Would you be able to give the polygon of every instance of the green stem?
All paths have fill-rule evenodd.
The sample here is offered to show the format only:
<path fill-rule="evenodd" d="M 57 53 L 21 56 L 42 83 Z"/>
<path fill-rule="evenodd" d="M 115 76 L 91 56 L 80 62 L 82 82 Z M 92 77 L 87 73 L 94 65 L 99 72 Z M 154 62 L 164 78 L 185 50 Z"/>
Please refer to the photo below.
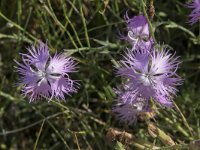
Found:
<path fill-rule="evenodd" d="M 78 0 L 80 8 L 81 17 L 83 24 L 85 35 L 86 40 L 88 48 L 89 47 L 91 47 L 90 44 L 90 42 L 87 29 L 86 20 L 83 13 L 83 8 L 80 0 Z"/>
<path fill-rule="evenodd" d="M 198 44 L 200 44 L 200 18 L 199 20 L 199 33 L 198 40 Z"/>
<path fill-rule="evenodd" d="M 41 134 L 45 120 L 43 120 L 42 124 L 39 131 L 36 141 L 34 145 L 34 150 L 36 150 L 38 144 L 39 138 Z"/>
<path fill-rule="evenodd" d="M 173 103 L 175 107 L 180 114 L 182 118 L 183 122 L 188 129 L 192 137 L 194 137 L 190 127 L 186 119 L 181 111 L 174 101 L 173 102 Z"/>
<path fill-rule="evenodd" d="M 10 23 L 17 28 L 22 31 L 28 36 L 32 39 L 38 42 L 40 41 L 35 37 L 26 31 L 25 30 L 25 29 L 21 27 L 21 26 L 7 18 L 5 15 L 0 12 L 0 17 L 1 17 Z"/>
<path fill-rule="evenodd" d="M 155 44 L 157 44 L 156 37 L 155 39 L 153 27 L 150 20 L 148 16 L 145 8 L 146 6 L 143 0 L 141 0 L 142 4 L 142 6 L 143 12 L 146 18 L 150 29 L 150 33 L 153 39 Z"/>

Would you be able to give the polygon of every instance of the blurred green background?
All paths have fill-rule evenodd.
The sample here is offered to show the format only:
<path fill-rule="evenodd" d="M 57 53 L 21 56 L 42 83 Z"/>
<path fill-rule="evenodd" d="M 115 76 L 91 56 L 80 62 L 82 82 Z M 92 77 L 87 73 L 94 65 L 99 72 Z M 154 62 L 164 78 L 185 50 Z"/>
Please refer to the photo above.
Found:
<path fill-rule="evenodd" d="M 162 141 L 162 138 L 152 137 L 149 133 L 145 122 L 140 121 L 135 125 L 130 126 L 118 122 L 111 110 L 116 98 L 112 89 L 121 83 L 121 79 L 115 75 L 114 67 L 121 58 L 124 51 L 129 45 L 124 41 L 120 39 L 120 34 L 124 34 L 126 30 L 126 26 L 124 16 L 127 10 L 130 17 L 142 13 L 142 7 L 141 0 L 43 0 L 0 0 L 0 149 L 22 149 L 26 150 L 33 149 L 46 149 L 50 150 L 65 149 L 128 149 L 139 148 L 136 143 L 141 140 L 141 145 L 145 148 L 145 143 L 156 146 L 160 148 L 166 148 L 170 149 L 170 145 Z M 180 56 L 181 64 L 178 73 L 184 80 L 184 84 L 179 87 L 180 91 L 174 101 L 180 109 L 180 112 L 175 108 L 171 109 L 157 107 L 157 113 L 152 121 L 179 146 L 189 148 L 190 143 L 200 138 L 200 75 L 200 24 L 196 24 L 192 26 L 187 24 L 188 19 L 187 15 L 192 11 L 184 6 L 187 1 L 183 0 L 154 0 L 155 14 L 152 24 L 155 30 L 155 36 L 157 41 L 161 44 L 165 44 L 172 48 Z M 27 52 L 26 48 L 31 44 L 38 44 L 38 40 L 47 41 L 52 54 L 56 52 L 63 52 L 67 55 L 73 57 L 78 63 L 79 71 L 70 76 L 72 79 L 79 80 L 80 88 L 78 93 L 66 98 L 66 102 L 57 103 L 53 102 L 48 103 L 44 100 L 29 104 L 28 99 L 20 95 L 20 87 L 16 86 L 18 79 L 18 75 L 14 68 L 15 64 L 14 59 L 20 60 L 19 52 Z M 106 136 L 109 128 L 117 128 L 121 131 L 132 133 L 137 140 L 127 141 L 123 142 L 123 137 L 110 140 Z M 149 1 L 147 0 L 146 5 L 146 9 L 148 13 Z"/>

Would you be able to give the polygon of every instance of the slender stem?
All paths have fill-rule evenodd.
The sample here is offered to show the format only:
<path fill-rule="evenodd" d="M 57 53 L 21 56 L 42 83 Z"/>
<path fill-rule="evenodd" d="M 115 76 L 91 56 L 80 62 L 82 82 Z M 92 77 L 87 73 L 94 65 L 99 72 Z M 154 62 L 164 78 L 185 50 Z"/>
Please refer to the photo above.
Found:
<path fill-rule="evenodd" d="M 198 40 L 198 44 L 200 44 L 200 18 L 199 20 L 199 31 Z"/>
<path fill-rule="evenodd" d="M 40 136 L 42 131 L 45 120 L 46 119 L 44 119 L 40 128 L 36 141 L 34 145 L 34 150 L 36 150 Z"/>
<path fill-rule="evenodd" d="M 56 101 L 52 100 L 51 102 L 59 106 L 60 107 L 65 109 L 69 111 L 70 113 L 70 109 L 66 106 Z"/>
<path fill-rule="evenodd" d="M 78 150 L 81 150 L 78 142 L 78 137 L 77 139 L 76 133 L 74 133 L 75 139 L 77 146 Z"/>
<path fill-rule="evenodd" d="M 38 42 L 40 41 L 35 37 L 26 31 L 25 30 L 25 29 L 21 27 L 21 26 L 16 23 L 12 21 L 8 18 L 1 12 L 0 13 L 0 17 L 2 17 L 2 18 L 10 23 L 17 28 L 22 31 L 28 36 L 32 39 Z"/>
<path fill-rule="evenodd" d="M 154 41 L 154 43 L 157 43 L 155 36 L 154 37 L 154 32 L 153 27 L 148 16 L 145 8 L 146 6 L 143 0 L 141 0 L 142 4 L 142 6 L 143 12 L 146 18 L 150 29 L 150 33 Z"/>
<path fill-rule="evenodd" d="M 56 114 L 51 115 L 44 118 L 40 120 L 35 122 L 23 127 L 16 129 L 8 131 L 5 131 L 5 130 L 2 132 L 0 132 L 0 136 L 4 136 L 10 134 L 12 134 L 23 131 L 39 124 L 45 120 L 49 120 L 63 114 L 68 113 L 68 112 L 66 109 L 65 111 L 56 113 Z"/>
<path fill-rule="evenodd" d="M 60 28 L 62 30 L 66 32 L 74 47 L 77 48 L 78 48 L 78 47 L 72 36 L 68 30 L 66 29 L 65 29 L 64 25 L 60 22 L 55 14 L 51 5 L 50 1 L 49 0 L 47 1 L 49 6 L 49 7 L 46 5 L 43 6 L 43 7 L 46 11 L 52 18 L 55 22 Z"/>
<path fill-rule="evenodd" d="M 83 8 L 80 0 L 78 0 L 80 8 L 81 17 L 83 24 L 85 35 L 86 40 L 88 48 L 89 47 L 91 47 L 90 44 L 90 42 L 87 29 L 86 20 L 83 13 Z"/>
<path fill-rule="evenodd" d="M 187 127 L 192 137 L 193 137 L 193 134 L 189 125 L 186 119 L 181 111 L 174 101 L 172 100 L 175 107 L 180 114 L 186 127 Z"/>
<path fill-rule="evenodd" d="M 68 148 L 70 150 L 70 148 L 67 143 L 65 139 L 61 134 L 52 123 L 48 120 L 46 120 L 47 122 L 57 135 L 61 140 L 65 146 L 67 150 Z M 46 118 L 37 108 L 33 106 L 32 108 L 40 115 L 43 119 Z"/>

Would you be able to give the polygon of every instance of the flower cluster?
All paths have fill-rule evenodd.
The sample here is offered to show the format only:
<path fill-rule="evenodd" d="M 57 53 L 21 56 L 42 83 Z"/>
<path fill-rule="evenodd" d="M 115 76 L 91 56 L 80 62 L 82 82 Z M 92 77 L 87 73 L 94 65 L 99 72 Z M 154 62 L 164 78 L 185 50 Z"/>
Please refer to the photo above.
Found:
<path fill-rule="evenodd" d="M 149 31 L 149 26 L 146 17 L 142 15 L 140 15 L 130 18 L 126 14 L 127 32 L 125 38 L 132 46 L 132 48 L 127 50 L 123 58 L 120 62 L 120 67 L 117 68 L 117 74 L 125 79 L 125 81 L 115 91 L 118 97 L 118 103 L 113 107 L 113 111 L 116 114 L 120 121 L 124 121 L 131 124 L 137 120 L 138 115 L 147 112 L 151 112 L 150 98 L 159 104 L 166 107 L 172 107 L 172 102 L 171 101 L 176 95 L 177 90 L 176 86 L 182 84 L 182 80 L 176 73 L 180 62 L 175 54 L 171 54 L 169 50 L 158 45 L 154 47 L 154 42 Z M 18 71 L 21 77 L 19 85 L 22 85 L 22 92 L 24 96 L 28 96 L 31 102 L 44 98 L 51 100 L 52 98 L 56 98 L 58 100 L 64 100 L 65 96 L 77 91 L 78 83 L 69 78 L 69 73 L 76 71 L 76 64 L 72 58 L 64 56 L 62 53 L 58 54 L 57 53 L 52 57 L 49 53 L 48 45 L 41 42 L 38 47 L 30 46 L 27 54 L 21 53 L 22 59 L 22 63 L 15 61 L 18 66 Z M 188 6 L 193 6 L 193 4 Z"/>
<path fill-rule="evenodd" d="M 189 24 L 193 25 L 195 23 L 199 21 L 200 21 L 200 0 L 194 0 L 190 3 L 188 3 L 187 2 L 186 7 L 193 9 L 189 16 L 190 17 Z"/>
<path fill-rule="evenodd" d="M 117 68 L 117 75 L 125 78 L 127 80 L 117 89 L 115 89 L 115 93 L 117 94 L 118 98 L 118 103 L 113 109 L 120 121 L 124 121 L 128 123 L 132 123 L 136 120 L 138 115 L 142 113 L 151 111 L 149 100 L 152 99 L 163 106 L 168 107 L 172 107 L 171 99 L 175 96 L 177 91 L 176 86 L 181 84 L 182 82 L 181 78 L 176 74 L 176 71 L 180 62 L 176 56 L 175 58 L 175 54 L 171 54 L 169 50 L 160 46 L 155 47 L 151 41 L 149 33 L 148 25 L 146 19 L 143 15 L 140 15 L 128 20 L 128 32 L 127 39 L 132 45 L 132 49 L 128 49 L 124 57 L 120 62 L 121 67 Z M 146 42 L 150 42 L 146 46 L 143 40 L 144 35 L 147 39 Z M 131 32 L 132 36 L 128 33 Z M 132 41 L 130 40 L 132 37 Z"/>
<path fill-rule="evenodd" d="M 27 54 L 21 54 L 22 58 L 22 63 L 16 62 L 18 66 L 18 70 L 17 70 L 21 76 L 21 78 L 19 84 L 19 85 L 23 85 L 22 90 L 23 95 L 28 96 L 30 100 L 30 102 L 35 101 L 42 98 L 48 98 L 50 101 L 53 97 L 59 100 L 61 99 L 64 100 L 65 98 L 65 94 L 69 95 L 70 93 L 78 91 L 77 90 L 77 82 L 70 79 L 68 74 L 76 71 L 76 65 L 73 59 L 65 56 L 60 53 L 61 54 L 56 54 L 52 57 L 51 55 L 50 57 L 49 50 L 47 44 L 40 42 L 39 47 L 37 48 L 33 46 L 32 46 L 28 48 L 27 49 L 29 53 Z"/>

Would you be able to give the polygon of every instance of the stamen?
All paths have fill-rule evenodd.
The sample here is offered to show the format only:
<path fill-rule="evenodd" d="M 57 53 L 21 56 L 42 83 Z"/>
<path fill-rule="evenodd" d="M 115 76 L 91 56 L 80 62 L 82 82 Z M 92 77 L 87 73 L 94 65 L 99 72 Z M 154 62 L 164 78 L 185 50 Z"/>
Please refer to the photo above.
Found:
<path fill-rule="evenodd" d="M 47 79 L 43 78 L 41 79 L 37 82 L 38 87 L 39 85 L 40 87 L 41 83 L 45 82 L 43 81 Z"/>
<path fill-rule="evenodd" d="M 138 102 L 134 104 L 133 103 L 132 108 L 137 110 L 140 111 L 143 109 L 144 104 L 142 102 Z"/>
<path fill-rule="evenodd" d="M 128 37 L 135 42 L 138 40 L 136 36 L 134 35 L 132 31 L 128 31 Z"/>

